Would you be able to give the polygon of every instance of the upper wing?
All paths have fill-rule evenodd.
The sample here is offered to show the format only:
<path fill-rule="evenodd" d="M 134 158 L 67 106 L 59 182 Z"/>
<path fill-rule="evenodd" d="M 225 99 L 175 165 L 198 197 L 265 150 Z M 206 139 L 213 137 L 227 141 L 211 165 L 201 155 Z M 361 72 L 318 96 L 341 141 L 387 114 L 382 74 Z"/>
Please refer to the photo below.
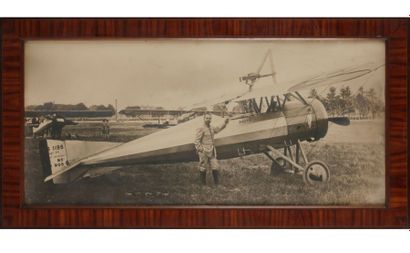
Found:
<path fill-rule="evenodd" d="M 385 64 L 366 63 L 367 64 L 339 69 L 335 71 L 320 74 L 298 81 L 289 83 L 286 87 L 291 87 L 289 88 L 279 88 L 274 85 L 267 85 L 261 86 L 255 85 L 252 90 L 246 89 L 245 91 L 245 85 L 243 91 L 222 95 L 218 97 L 200 102 L 184 108 L 184 109 L 194 111 L 204 111 L 202 110 L 212 111 L 212 106 L 217 104 L 235 102 L 259 97 L 281 95 L 305 89 L 341 84 L 367 75 L 385 66 Z"/>
<path fill-rule="evenodd" d="M 368 64 L 352 67 L 345 68 L 330 72 L 326 73 L 319 74 L 303 80 L 290 83 L 286 86 L 291 88 L 283 88 L 281 89 L 272 85 L 258 86 L 255 85 L 254 89 L 243 96 L 242 96 L 234 101 L 239 101 L 254 98 L 275 95 L 281 95 L 305 89 L 326 86 L 341 84 L 367 75 L 385 66 L 385 64 L 378 64 L 368 63 Z"/>
<path fill-rule="evenodd" d="M 309 88 L 314 88 L 324 86 L 329 86 L 335 84 L 343 83 L 352 80 L 356 79 L 369 74 L 386 65 L 384 64 L 377 64 L 370 63 L 364 65 L 353 67 L 346 68 L 335 71 L 329 73 L 325 73 L 314 77 L 310 79 L 297 83 L 288 89 L 289 92 L 291 92 Z"/>

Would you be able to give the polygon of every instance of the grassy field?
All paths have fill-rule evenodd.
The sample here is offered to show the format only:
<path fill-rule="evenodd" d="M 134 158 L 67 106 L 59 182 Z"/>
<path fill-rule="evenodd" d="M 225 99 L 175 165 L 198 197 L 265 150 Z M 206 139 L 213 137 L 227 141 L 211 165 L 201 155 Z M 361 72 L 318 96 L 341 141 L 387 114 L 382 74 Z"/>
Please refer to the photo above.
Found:
<path fill-rule="evenodd" d="M 91 179 L 87 179 L 64 185 L 53 185 L 42 183 L 44 177 L 39 159 L 38 140 L 26 139 L 25 158 L 26 178 L 25 187 L 27 204 L 81 204 L 114 205 L 118 204 L 129 205 L 364 205 L 362 204 L 379 205 L 384 203 L 385 168 L 384 163 L 384 145 L 375 138 L 371 141 L 367 138 L 382 133 L 382 129 L 371 132 L 362 129 L 371 129 L 373 122 L 362 122 L 352 122 L 351 126 L 344 128 L 344 135 L 338 135 L 339 127 L 330 124 L 329 137 L 315 143 L 302 143 L 310 160 L 322 160 L 328 164 L 331 172 L 331 180 L 327 185 L 311 186 L 304 183 L 300 175 L 281 174 L 277 176 L 270 176 L 270 161 L 262 154 L 220 161 L 221 169 L 221 184 L 217 187 L 213 187 L 211 174 L 208 172 L 208 186 L 199 186 L 197 163 L 181 163 L 175 164 L 126 166 L 107 175 Z M 127 141 L 157 131 L 156 129 L 145 129 L 138 123 L 117 123 L 111 126 L 112 141 Z M 65 129 L 66 133 L 76 134 L 82 139 L 100 139 L 97 123 L 82 123 L 76 126 L 70 126 Z M 354 136 L 348 138 L 349 133 Z"/>
<path fill-rule="evenodd" d="M 122 142 L 126 142 L 152 133 L 159 130 L 154 128 L 145 128 L 142 126 L 146 123 L 142 123 L 129 121 L 130 122 L 110 122 L 110 129 L 111 133 L 110 137 L 110 141 Z M 70 136 L 68 135 L 76 136 L 76 138 L 84 140 L 103 140 L 101 132 L 101 122 L 81 122 L 77 125 L 70 125 L 63 128 L 62 136 L 66 136 Z"/>

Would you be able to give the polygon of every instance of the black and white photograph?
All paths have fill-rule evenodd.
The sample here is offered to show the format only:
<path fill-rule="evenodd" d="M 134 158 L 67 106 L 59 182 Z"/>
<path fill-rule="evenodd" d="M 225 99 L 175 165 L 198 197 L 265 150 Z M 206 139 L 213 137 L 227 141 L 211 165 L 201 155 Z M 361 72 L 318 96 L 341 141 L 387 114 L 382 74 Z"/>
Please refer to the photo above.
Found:
<path fill-rule="evenodd" d="M 28 205 L 41 205 L 168 206 L 349 206 L 383 207 L 386 201 L 385 182 L 385 71 L 385 53 L 386 41 L 382 39 L 155 39 L 79 40 L 28 40 L 24 46 L 24 98 L 25 102 L 24 203 Z"/>

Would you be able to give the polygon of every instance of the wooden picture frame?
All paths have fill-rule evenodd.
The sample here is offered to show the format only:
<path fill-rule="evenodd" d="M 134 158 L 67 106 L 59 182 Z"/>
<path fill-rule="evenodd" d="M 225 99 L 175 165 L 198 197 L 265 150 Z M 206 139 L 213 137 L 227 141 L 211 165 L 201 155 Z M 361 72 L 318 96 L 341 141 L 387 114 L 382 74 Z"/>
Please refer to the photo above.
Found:
<path fill-rule="evenodd" d="M 180 18 L 176 19 L 0 19 L 0 25 L 2 110 L 1 115 L 1 175 L 2 179 L 1 186 L 0 227 L 5 228 L 404 228 L 409 227 L 409 196 L 407 131 L 408 81 L 408 56 L 409 20 L 405 19 L 249 19 L 244 18 L 232 19 L 191 19 Z M 292 207 L 225 207 L 190 206 L 162 207 L 98 207 L 92 206 L 36 207 L 24 206 L 24 138 L 23 129 L 24 107 L 24 41 L 40 39 L 102 39 L 157 38 L 381 38 L 387 38 L 386 59 L 386 182 L 387 203 L 385 207 Z"/>

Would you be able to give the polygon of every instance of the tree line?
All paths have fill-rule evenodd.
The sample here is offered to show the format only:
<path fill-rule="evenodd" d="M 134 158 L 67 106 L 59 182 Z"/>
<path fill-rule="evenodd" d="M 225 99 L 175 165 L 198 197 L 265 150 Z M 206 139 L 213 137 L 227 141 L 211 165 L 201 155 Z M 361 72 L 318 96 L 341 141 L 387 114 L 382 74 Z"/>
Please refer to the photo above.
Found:
<path fill-rule="evenodd" d="M 346 116 L 362 118 L 374 118 L 381 115 L 385 110 L 384 100 L 381 95 L 376 92 L 374 88 L 367 89 L 367 90 L 361 87 L 353 94 L 349 86 L 346 86 L 339 89 L 339 91 L 334 87 L 330 87 L 325 97 L 321 96 L 315 88 L 310 91 L 309 98 L 315 98 L 321 101 L 324 105 L 329 115 L 333 117 L 336 116 Z"/>
<path fill-rule="evenodd" d="M 92 105 L 88 108 L 84 103 L 72 104 L 56 104 L 52 102 L 47 102 L 41 105 L 30 105 L 26 107 L 26 111 L 110 111 L 115 112 L 115 110 L 114 106 L 110 104 L 106 106 L 104 105 Z"/>

